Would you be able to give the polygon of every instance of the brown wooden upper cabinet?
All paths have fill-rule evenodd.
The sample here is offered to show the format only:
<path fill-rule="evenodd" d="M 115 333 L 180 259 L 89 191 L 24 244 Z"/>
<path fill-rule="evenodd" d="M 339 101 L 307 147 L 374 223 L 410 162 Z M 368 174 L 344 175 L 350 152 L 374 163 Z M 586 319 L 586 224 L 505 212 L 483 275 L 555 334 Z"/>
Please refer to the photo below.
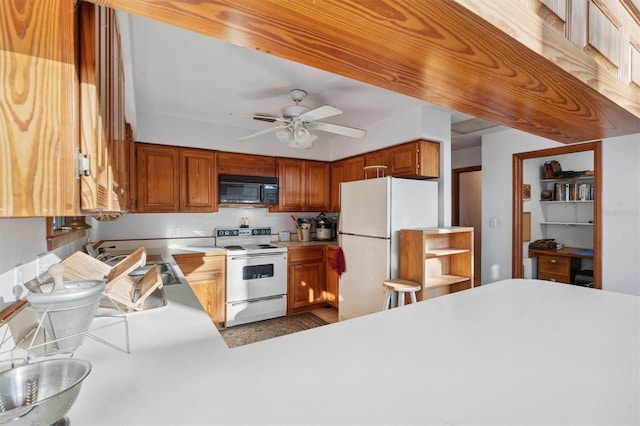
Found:
<path fill-rule="evenodd" d="M 374 178 L 380 175 L 407 178 L 437 178 L 440 176 L 439 169 L 439 143 L 425 140 L 418 140 L 370 152 L 365 154 L 365 167 L 378 166 L 384 166 L 387 168 L 379 171 L 374 169 L 369 170 L 365 170 L 365 178 Z"/>
<path fill-rule="evenodd" d="M 375 178 L 381 176 L 389 176 L 390 156 L 389 149 L 380 149 L 380 150 L 369 152 L 364 155 L 365 161 L 365 167 L 383 166 L 387 168 L 379 170 L 373 169 L 365 169 L 364 173 L 365 179 L 370 178 Z"/>
<path fill-rule="evenodd" d="M 147 213 L 152 212 L 179 212 L 179 192 L 180 188 L 179 181 L 179 151 L 176 147 L 136 143 L 137 171 L 137 181 L 138 185 L 137 196 L 137 212 Z"/>
<path fill-rule="evenodd" d="M 138 196 L 137 205 L 137 212 L 146 213 L 198 212 L 214 212 L 217 208 L 216 194 L 215 151 L 140 143 L 136 143 Z"/>
<path fill-rule="evenodd" d="M 331 163 L 331 174 L 330 207 L 329 211 L 340 211 L 340 183 L 364 179 L 364 173 L 365 159 L 364 155 L 360 155 Z"/>
<path fill-rule="evenodd" d="M 277 159 L 278 171 L 279 195 L 279 204 L 277 209 L 270 209 L 274 211 L 289 212 L 320 211 L 328 211 L 330 206 L 330 167 L 329 163 L 319 161 L 279 158 Z"/>
<path fill-rule="evenodd" d="M 410 178 L 439 178 L 440 174 L 439 147 L 439 143 L 425 140 L 419 140 L 392 147 L 387 149 L 389 157 L 388 172 L 387 176 Z"/>
<path fill-rule="evenodd" d="M 85 212 L 126 210 L 128 199 L 126 141 L 124 130 L 123 81 L 119 37 L 114 10 L 82 2 L 78 8 L 75 2 L 64 0 L 52 0 L 44 2 L 33 2 L 16 14 L 14 2 L 0 2 L 0 30 L 3 34 L 0 44 L 0 77 L 6 90 L 0 91 L 2 124 L 0 128 L 0 162 L 4 171 L 0 186 L 0 217 L 51 216 L 75 216 Z M 78 164 L 78 153 L 83 160 L 81 170 Z"/>
<path fill-rule="evenodd" d="M 217 210 L 217 173 L 215 173 L 216 155 L 214 151 L 198 149 L 184 149 L 183 147 L 180 151 L 180 211 L 185 212 L 213 212 Z"/>
<path fill-rule="evenodd" d="M 124 110 L 124 75 L 121 56 L 121 44 L 115 10 L 83 2 L 81 6 L 80 29 L 80 95 L 81 115 L 80 150 L 82 154 L 90 156 L 91 171 L 89 176 L 81 174 L 81 207 L 84 212 L 97 211 L 119 212 L 129 210 L 128 165 L 129 144 L 126 136 Z"/>
<path fill-rule="evenodd" d="M 271 156 L 267 156 L 226 152 L 218 152 L 217 167 L 218 174 L 257 176 L 273 177 L 277 177 L 276 158 Z"/>

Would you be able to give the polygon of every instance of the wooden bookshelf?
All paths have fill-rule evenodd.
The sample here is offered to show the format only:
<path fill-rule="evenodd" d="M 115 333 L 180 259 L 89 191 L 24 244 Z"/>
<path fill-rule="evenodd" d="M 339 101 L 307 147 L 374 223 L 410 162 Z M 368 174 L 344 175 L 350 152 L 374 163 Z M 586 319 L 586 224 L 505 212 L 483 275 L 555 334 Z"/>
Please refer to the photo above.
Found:
<path fill-rule="evenodd" d="M 473 252 L 474 230 L 470 227 L 448 227 L 442 228 L 405 229 L 400 231 L 400 278 L 417 282 L 422 285 L 422 290 L 417 296 L 420 301 L 466 289 L 472 288 L 474 280 L 473 259 Z"/>

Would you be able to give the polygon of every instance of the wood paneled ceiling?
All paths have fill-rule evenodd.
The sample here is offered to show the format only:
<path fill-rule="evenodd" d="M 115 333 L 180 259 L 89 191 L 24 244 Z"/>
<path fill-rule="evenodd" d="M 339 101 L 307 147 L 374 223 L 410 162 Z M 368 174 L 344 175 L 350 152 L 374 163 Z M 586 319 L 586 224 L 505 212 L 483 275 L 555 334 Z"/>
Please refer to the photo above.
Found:
<path fill-rule="evenodd" d="M 400 93 L 437 105 L 543 137 L 565 143 L 593 140 L 640 132 L 640 117 L 623 108 L 574 76 L 513 39 L 455 1 L 394 0 L 240 0 L 236 1 L 122 0 L 90 0 L 96 3 L 174 25 Z"/>

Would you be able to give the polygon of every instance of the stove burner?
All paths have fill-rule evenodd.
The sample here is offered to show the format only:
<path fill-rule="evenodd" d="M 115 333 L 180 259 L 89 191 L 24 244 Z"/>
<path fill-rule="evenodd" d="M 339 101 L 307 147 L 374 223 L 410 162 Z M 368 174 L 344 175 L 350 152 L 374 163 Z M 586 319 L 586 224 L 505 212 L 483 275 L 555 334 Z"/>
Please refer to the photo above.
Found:
<path fill-rule="evenodd" d="M 270 244 L 258 244 L 258 247 L 261 248 L 266 248 L 268 249 L 273 248 L 277 248 L 277 247 Z"/>
<path fill-rule="evenodd" d="M 229 246 L 224 246 L 225 249 L 230 250 L 243 250 L 244 248 L 242 246 L 238 245 L 227 245 Z"/>

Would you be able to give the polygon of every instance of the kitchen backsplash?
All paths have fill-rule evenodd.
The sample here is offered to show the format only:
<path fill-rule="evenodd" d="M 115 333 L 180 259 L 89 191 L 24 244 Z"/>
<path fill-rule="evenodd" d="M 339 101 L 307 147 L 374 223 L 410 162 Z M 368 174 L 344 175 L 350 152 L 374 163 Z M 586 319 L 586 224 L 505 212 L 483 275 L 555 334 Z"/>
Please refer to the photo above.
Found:
<path fill-rule="evenodd" d="M 221 208 L 219 212 L 215 213 L 153 214 L 135 214 L 125 215 L 114 221 L 104 222 L 90 221 L 93 227 L 91 231 L 91 240 L 95 241 L 111 239 L 176 238 L 211 237 L 215 228 L 222 227 L 240 227 L 242 218 L 247 218 L 249 227 L 271 227 L 273 235 L 283 231 L 296 232 L 295 225 L 291 217 L 292 213 L 270 213 L 267 208 Z M 304 213 L 293 213 L 296 218 L 311 219 L 317 217 L 320 212 L 314 213 L 306 212 Z M 335 217 L 335 214 L 328 213 L 326 217 Z"/>

